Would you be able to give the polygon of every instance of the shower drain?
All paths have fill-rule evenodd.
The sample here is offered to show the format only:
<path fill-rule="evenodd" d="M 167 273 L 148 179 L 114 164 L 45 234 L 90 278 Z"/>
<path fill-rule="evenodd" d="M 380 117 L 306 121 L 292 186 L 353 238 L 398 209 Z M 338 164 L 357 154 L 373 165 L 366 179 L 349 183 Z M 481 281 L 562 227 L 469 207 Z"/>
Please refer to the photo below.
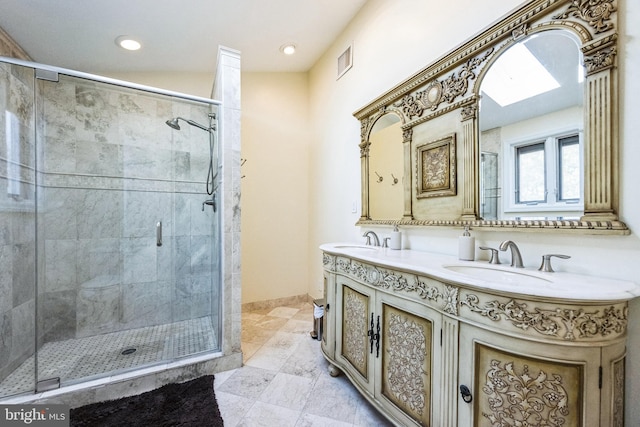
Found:
<path fill-rule="evenodd" d="M 137 349 L 135 348 L 125 348 L 121 353 L 121 355 L 129 355 L 135 353 Z"/>

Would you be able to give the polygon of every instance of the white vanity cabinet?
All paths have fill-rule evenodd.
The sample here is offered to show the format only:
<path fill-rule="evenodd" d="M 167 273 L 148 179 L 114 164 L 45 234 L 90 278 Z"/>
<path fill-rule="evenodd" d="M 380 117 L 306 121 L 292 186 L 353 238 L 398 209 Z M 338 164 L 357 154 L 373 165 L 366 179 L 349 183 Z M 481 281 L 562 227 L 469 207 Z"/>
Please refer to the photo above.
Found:
<path fill-rule="evenodd" d="M 580 277 L 557 273 L 531 273 L 527 280 L 541 279 L 539 290 L 530 294 L 518 292 L 518 283 L 493 285 L 452 272 L 441 266 L 461 263 L 451 257 L 407 251 L 322 245 L 326 299 L 329 303 L 321 349 L 335 370 L 344 372 L 358 389 L 394 424 L 404 426 L 564 426 L 624 426 L 624 366 L 628 300 L 638 295 L 638 287 L 631 283 L 584 278 L 583 286 L 576 288 L 575 297 L 570 299 L 563 294 L 563 279 L 580 281 Z M 511 273 L 507 266 L 492 271 Z M 474 267 L 480 263 L 462 263 Z"/>

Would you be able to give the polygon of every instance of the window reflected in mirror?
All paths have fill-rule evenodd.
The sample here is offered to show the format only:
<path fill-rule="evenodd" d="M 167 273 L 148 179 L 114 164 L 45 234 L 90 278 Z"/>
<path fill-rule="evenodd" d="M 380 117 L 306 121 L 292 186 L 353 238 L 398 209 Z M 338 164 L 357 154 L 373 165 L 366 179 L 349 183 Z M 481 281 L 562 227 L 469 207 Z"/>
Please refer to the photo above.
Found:
<path fill-rule="evenodd" d="M 504 219 L 579 219 L 584 211 L 583 118 L 584 76 L 583 61 L 577 38 L 570 31 L 553 30 L 535 33 L 507 48 L 491 63 L 481 82 L 479 123 L 480 137 L 480 215 L 485 220 Z"/>

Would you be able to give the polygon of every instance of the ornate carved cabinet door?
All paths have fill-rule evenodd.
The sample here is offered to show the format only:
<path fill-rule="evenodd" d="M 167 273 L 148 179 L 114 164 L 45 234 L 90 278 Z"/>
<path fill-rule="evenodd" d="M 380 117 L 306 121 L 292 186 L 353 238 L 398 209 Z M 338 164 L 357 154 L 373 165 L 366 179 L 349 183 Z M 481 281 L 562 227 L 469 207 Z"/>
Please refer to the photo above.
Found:
<path fill-rule="evenodd" d="M 600 350 L 597 346 L 577 352 L 568 346 L 555 345 L 496 335 L 469 325 L 462 325 L 460 329 L 460 384 L 469 388 L 472 399 L 469 403 L 459 398 L 459 425 L 482 427 L 495 427 L 525 425 L 531 427 L 545 426 L 584 427 L 599 426 L 600 390 L 599 382 Z"/>
<path fill-rule="evenodd" d="M 441 315 L 425 306 L 384 293 L 378 293 L 377 298 L 376 311 L 381 314 L 380 352 L 375 364 L 380 366 L 375 372 L 380 376 L 376 380 L 376 397 L 407 426 L 411 421 L 421 426 L 436 426 L 434 412 L 439 410 L 439 390 L 433 390 L 434 384 L 439 384 L 440 372 L 436 367 L 440 365 L 440 341 Z"/>
<path fill-rule="evenodd" d="M 375 329 L 374 303 L 375 297 L 375 291 L 343 276 L 336 275 L 336 307 L 340 307 L 336 313 L 336 337 L 341 337 L 336 340 L 336 359 L 342 363 L 343 370 L 360 386 L 373 396 L 374 386 L 372 355 L 372 351 L 375 352 L 375 345 L 371 335 L 371 324 L 373 315 Z"/>

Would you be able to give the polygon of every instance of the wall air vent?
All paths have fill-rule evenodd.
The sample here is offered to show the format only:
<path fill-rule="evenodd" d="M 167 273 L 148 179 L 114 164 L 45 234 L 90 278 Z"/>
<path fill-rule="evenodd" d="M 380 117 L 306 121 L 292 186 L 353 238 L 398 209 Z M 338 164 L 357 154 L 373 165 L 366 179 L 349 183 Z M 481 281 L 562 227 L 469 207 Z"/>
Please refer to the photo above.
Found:
<path fill-rule="evenodd" d="M 338 70 L 337 79 L 339 79 L 352 67 L 353 63 L 353 55 L 352 44 L 338 57 L 337 65 L 338 63 Z"/>

